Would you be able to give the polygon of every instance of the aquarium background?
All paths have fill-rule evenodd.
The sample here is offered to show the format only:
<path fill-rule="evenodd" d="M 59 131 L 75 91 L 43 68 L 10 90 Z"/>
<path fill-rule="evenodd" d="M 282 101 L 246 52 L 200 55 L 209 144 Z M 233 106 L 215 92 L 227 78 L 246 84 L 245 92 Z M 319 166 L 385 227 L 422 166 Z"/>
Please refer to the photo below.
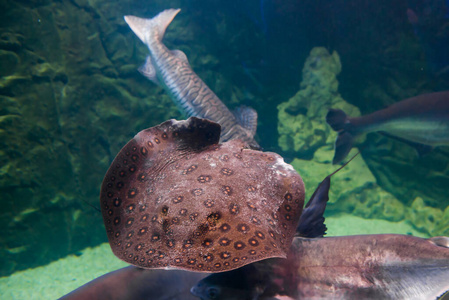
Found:
<path fill-rule="evenodd" d="M 183 118 L 165 92 L 136 72 L 147 56 L 147 49 L 123 21 L 123 14 L 151 17 L 166 8 L 182 8 L 166 32 L 164 43 L 171 49 L 179 49 L 185 52 L 193 69 L 230 109 L 243 105 L 254 107 L 259 115 L 257 140 L 265 150 L 279 153 L 298 170 L 305 182 L 309 197 L 320 181 L 338 167 L 331 164 L 335 134 L 325 122 L 324 117 L 330 107 L 342 108 L 352 116 L 369 113 L 406 98 L 428 92 L 449 90 L 449 10 L 447 1 L 357 0 L 245 0 L 114 1 L 92 0 L 2 0 L 0 4 L 0 204 L 0 276 L 43 265 L 107 241 L 101 215 L 94 207 L 99 207 L 99 190 L 104 175 L 116 154 L 137 132 L 172 118 Z M 424 157 L 418 157 L 412 147 L 378 134 L 370 134 L 358 142 L 362 155 L 333 178 L 326 217 L 337 217 L 343 214 L 364 218 L 406 223 L 424 236 L 449 235 L 449 201 L 447 193 L 449 182 L 449 149 L 442 146 Z"/>

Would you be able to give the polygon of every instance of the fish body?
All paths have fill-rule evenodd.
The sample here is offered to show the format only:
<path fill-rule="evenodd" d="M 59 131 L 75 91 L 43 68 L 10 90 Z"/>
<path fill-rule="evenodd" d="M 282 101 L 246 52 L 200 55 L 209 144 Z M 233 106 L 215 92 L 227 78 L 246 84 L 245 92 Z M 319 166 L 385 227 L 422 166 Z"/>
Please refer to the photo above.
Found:
<path fill-rule="evenodd" d="M 252 108 L 244 107 L 233 114 L 198 76 L 191 68 L 185 54 L 179 50 L 170 50 L 161 42 L 166 29 L 180 9 L 167 9 L 151 19 L 145 19 L 132 16 L 124 16 L 125 20 L 133 31 L 148 48 L 150 53 L 144 65 L 139 70 L 144 76 L 158 84 L 162 85 L 174 101 L 187 116 L 191 116 L 208 119 L 220 124 L 222 128 L 220 141 L 223 142 L 237 138 L 246 142 L 254 149 L 260 148 L 254 138 L 257 125 L 257 113 Z"/>
<path fill-rule="evenodd" d="M 318 238 L 308 238 L 296 237 L 293 241 L 290 254 L 287 259 L 269 259 L 228 272 L 211 275 L 203 279 L 191 289 L 192 293 L 204 300 L 214 300 L 230 299 L 237 300 L 285 298 L 291 299 L 436 299 L 449 290 L 449 258 L 448 237 L 425 239 L 406 235 L 384 234 Z M 236 296 L 231 298 L 227 297 L 230 293 Z M 212 290 L 212 296 L 208 293 Z"/>
<path fill-rule="evenodd" d="M 176 270 L 145 270 L 134 266 L 130 266 L 106 274 L 97 278 L 64 296 L 59 300 L 145 300 L 149 299 L 156 300 L 191 300 L 198 299 L 189 293 L 190 288 L 199 280 L 205 277 L 205 274 Z"/>
<path fill-rule="evenodd" d="M 384 235 L 366 235 L 310 239 L 304 238 L 295 238 L 292 247 L 292 255 L 288 259 L 296 262 L 297 274 L 295 299 L 436 299 L 449 290 L 449 249 L 447 245 L 448 237 L 439 237 L 443 242 L 434 239 L 425 239 L 406 235 L 386 234 Z"/>
<path fill-rule="evenodd" d="M 425 94 L 407 99 L 394 104 L 389 107 L 361 117 L 349 117 L 341 110 L 335 109 L 331 109 L 326 116 L 326 121 L 333 129 L 339 133 L 335 145 L 335 152 L 333 163 L 337 163 L 345 158 L 352 146 L 354 137 L 360 134 L 372 132 L 382 132 L 414 145 L 426 145 L 430 147 L 449 145 L 449 91 Z"/>

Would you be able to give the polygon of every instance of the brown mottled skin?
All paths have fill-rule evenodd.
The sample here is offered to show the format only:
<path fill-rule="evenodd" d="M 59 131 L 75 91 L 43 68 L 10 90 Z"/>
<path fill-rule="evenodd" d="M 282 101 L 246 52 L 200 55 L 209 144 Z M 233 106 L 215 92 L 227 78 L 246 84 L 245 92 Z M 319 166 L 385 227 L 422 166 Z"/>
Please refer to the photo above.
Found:
<path fill-rule="evenodd" d="M 129 266 L 104 275 L 84 285 L 59 299 L 62 300 L 163 300 L 193 300 L 198 298 L 191 295 L 189 291 L 192 286 L 208 274 L 198 273 L 176 270 L 146 270 L 132 266 Z"/>

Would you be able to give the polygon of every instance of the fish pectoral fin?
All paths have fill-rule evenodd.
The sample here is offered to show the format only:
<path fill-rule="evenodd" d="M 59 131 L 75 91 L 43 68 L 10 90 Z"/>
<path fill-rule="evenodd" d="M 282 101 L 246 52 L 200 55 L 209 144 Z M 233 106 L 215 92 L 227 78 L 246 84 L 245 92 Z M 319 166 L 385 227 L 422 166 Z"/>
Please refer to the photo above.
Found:
<path fill-rule="evenodd" d="M 140 67 L 138 69 L 139 72 L 144 76 L 158 85 L 162 85 L 157 77 L 157 75 L 156 70 L 151 60 L 151 58 L 149 55 L 146 59 L 145 63 Z"/>
<path fill-rule="evenodd" d="M 181 60 L 188 64 L 189 64 L 188 59 L 185 53 L 182 51 L 178 49 L 174 49 L 176 50 L 171 50 L 171 54 Z"/>
<path fill-rule="evenodd" d="M 257 129 L 257 120 L 258 116 L 256 110 L 250 107 L 244 106 L 240 106 L 233 111 L 233 113 L 240 125 L 247 130 L 253 138 L 255 134 Z"/>
<path fill-rule="evenodd" d="M 407 139 L 399 137 L 396 136 L 383 131 L 380 132 L 383 135 L 393 139 L 397 140 L 406 144 L 414 148 L 416 151 L 419 157 L 422 157 L 429 153 L 433 150 L 433 147 L 429 145 L 419 143 L 411 141 Z"/>

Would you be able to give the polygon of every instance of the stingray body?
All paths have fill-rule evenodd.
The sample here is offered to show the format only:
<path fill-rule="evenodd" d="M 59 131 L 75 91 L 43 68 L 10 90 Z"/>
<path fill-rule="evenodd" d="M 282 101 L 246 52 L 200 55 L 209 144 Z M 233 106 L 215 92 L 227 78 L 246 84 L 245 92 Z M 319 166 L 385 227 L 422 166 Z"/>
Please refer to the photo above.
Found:
<path fill-rule="evenodd" d="M 205 272 L 217 272 L 235 269 L 249 263 L 272 257 L 286 257 L 302 211 L 304 198 L 304 185 L 298 173 L 277 154 L 248 149 L 248 145 L 238 139 L 221 144 L 217 144 L 220 134 L 220 125 L 206 120 L 192 117 L 185 121 L 171 120 L 137 134 L 120 152 L 111 165 L 103 181 L 100 198 L 103 217 L 111 247 L 115 255 L 126 262 L 144 268 L 174 268 Z"/>
<path fill-rule="evenodd" d="M 191 286 L 206 276 L 204 273 L 195 273 L 178 270 L 146 270 L 133 266 L 129 266 L 104 275 L 84 285 L 59 299 L 62 300 L 163 300 L 191 300 L 198 299 L 189 293 Z"/>
<path fill-rule="evenodd" d="M 218 123 L 222 126 L 221 143 L 237 138 L 247 142 L 253 149 L 259 149 L 258 143 L 253 139 L 257 128 L 257 112 L 249 107 L 242 107 L 232 113 L 224 104 L 194 72 L 189 65 L 186 55 L 181 50 L 169 50 L 162 42 L 166 29 L 180 9 L 169 9 L 163 11 L 153 18 L 145 19 L 132 16 L 124 16 L 125 20 L 133 31 L 149 49 L 150 53 L 144 65 L 139 70 L 143 75 L 164 88 L 183 113 L 190 116 L 205 118 Z"/>
<path fill-rule="evenodd" d="M 352 147 L 354 137 L 360 134 L 378 131 L 397 138 L 410 144 L 416 147 L 419 152 L 423 153 L 429 151 L 431 147 L 445 145 L 449 145 L 449 91 L 424 94 L 404 100 L 394 104 L 389 107 L 364 116 L 351 118 L 347 116 L 342 110 L 336 109 L 331 109 L 326 117 L 326 121 L 334 130 L 338 131 L 338 136 L 335 143 L 335 154 L 333 159 L 333 163 L 337 163 L 344 159 Z"/>

